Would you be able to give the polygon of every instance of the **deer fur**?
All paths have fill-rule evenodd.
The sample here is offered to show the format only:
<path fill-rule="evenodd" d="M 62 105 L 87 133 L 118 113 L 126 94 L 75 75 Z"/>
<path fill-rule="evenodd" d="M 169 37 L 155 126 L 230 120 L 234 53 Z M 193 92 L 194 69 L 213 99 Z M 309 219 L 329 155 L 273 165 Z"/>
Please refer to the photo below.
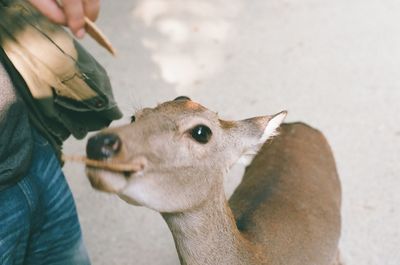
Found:
<path fill-rule="evenodd" d="M 217 114 L 188 99 L 180 99 L 161 104 L 154 108 L 147 108 L 137 112 L 135 122 L 125 126 L 104 130 L 101 134 L 116 134 L 121 142 L 121 147 L 112 157 L 108 158 L 110 162 L 140 164 L 138 172 L 115 172 L 89 166 L 86 171 L 93 186 L 98 189 L 116 194 L 130 204 L 143 206 L 159 211 L 171 230 L 179 256 L 181 264 L 190 265 L 329 265 L 340 264 L 338 260 L 338 242 L 340 234 L 340 219 L 341 189 L 332 152 L 322 133 L 303 123 L 281 124 L 287 112 L 237 121 L 225 121 L 220 119 Z M 254 158 L 244 173 L 242 182 L 228 201 L 224 194 L 223 179 L 233 164 L 239 161 L 249 162 Z M 208 143 L 197 143 L 191 136 L 191 129 L 200 124 L 207 126 L 213 133 Z"/>

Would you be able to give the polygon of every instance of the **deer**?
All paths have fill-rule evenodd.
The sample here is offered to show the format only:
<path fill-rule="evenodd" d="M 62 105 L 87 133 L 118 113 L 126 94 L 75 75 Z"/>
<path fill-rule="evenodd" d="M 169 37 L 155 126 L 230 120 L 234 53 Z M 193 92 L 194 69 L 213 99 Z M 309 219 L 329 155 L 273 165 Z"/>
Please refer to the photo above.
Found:
<path fill-rule="evenodd" d="M 86 167 L 86 173 L 92 186 L 96 189 L 117 195 L 129 204 L 147 207 L 160 213 L 171 231 L 181 264 L 188 265 L 340 265 L 338 245 L 341 227 L 341 188 L 334 158 L 330 146 L 321 132 L 301 122 L 283 123 L 288 112 L 283 111 L 274 115 L 260 116 L 237 121 L 219 119 L 219 115 L 187 97 L 179 97 L 174 100 L 165 102 L 153 108 L 143 108 L 135 113 L 130 124 L 104 130 L 89 139 L 86 147 L 87 159 L 100 162 Z M 247 165 L 242 181 L 228 201 L 224 192 L 223 180 L 230 168 L 238 161 Z M 109 167 L 102 167 L 101 162 L 109 164 Z"/>

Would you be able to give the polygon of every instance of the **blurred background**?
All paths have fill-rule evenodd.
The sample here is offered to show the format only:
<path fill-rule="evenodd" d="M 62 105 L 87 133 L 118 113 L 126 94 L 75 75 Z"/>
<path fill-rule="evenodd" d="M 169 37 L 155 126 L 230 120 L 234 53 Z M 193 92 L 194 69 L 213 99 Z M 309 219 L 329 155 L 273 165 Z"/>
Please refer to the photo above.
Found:
<path fill-rule="evenodd" d="M 400 15 L 400 2 L 396 0 L 253 0 L 126 0 L 122 1 L 102 0 L 102 12 L 98 24 L 119 51 L 115 59 L 89 39 L 82 42 L 107 70 L 112 81 L 116 98 L 127 117 L 113 125 L 127 123 L 135 110 L 152 106 L 180 95 L 186 95 L 219 113 L 224 119 L 236 119 L 275 113 L 283 109 L 289 110 L 288 121 L 303 121 L 321 130 L 329 140 L 335 155 L 343 189 L 343 228 L 340 248 L 347 265 L 400 265 Z M 83 166 L 67 163 L 65 171 L 77 202 L 85 240 L 94 265 L 124 264 L 149 265 L 174 265 L 179 263 L 170 232 L 159 214 L 147 209 L 131 206 L 116 197 L 93 190 L 85 176 Z M 68 154 L 84 154 L 86 141 L 71 140 L 66 143 L 64 151 Z M 243 168 L 236 166 L 226 181 L 228 195 L 240 180 Z"/>

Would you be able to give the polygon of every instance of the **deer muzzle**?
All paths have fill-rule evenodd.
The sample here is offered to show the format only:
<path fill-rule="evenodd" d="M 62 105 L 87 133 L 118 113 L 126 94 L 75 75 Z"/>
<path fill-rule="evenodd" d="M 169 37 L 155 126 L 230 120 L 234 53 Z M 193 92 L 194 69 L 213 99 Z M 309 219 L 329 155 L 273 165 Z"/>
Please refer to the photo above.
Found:
<path fill-rule="evenodd" d="M 86 149 L 87 157 L 94 160 L 104 160 L 109 159 L 118 154 L 121 149 L 122 142 L 118 135 L 114 134 L 97 134 L 89 139 L 87 145 Z"/>

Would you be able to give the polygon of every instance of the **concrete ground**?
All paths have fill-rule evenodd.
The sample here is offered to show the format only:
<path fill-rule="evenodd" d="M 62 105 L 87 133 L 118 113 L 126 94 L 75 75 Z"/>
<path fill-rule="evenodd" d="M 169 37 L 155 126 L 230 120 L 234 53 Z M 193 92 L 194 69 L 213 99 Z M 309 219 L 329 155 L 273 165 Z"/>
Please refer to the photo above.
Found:
<path fill-rule="evenodd" d="M 117 99 L 127 117 L 116 124 L 127 123 L 128 115 L 140 107 L 151 106 L 183 94 L 220 113 L 223 118 L 236 119 L 278 112 L 283 109 L 289 109 L 288 121 L 304 121 L 324 131 L 334 151 L 343 187 L 343 228 L 341 246 L 344 259 L 348 265 L 400 265 L 400 57 L 400 2 L 396 0 L 305 0 L 301 1 L 291 0 L 248 1 L 240 0 L 129 0 L 121 1 L 103 0 L 103 8 L 99 24 L 118 49 L 118 56 L 114 59 L 91 41 L 85 40 L 85 45 L 107 69 L 111 78 Z M 95 191 L 90 187 L 81 165 L 67 164 L 65 170 L 76 199 L 85 238 L 93 264 L 102 265 L 110 264 L 163 265 L 179 264 L 170 233 L 159 215 L 147 209 L 130 206 L 118 198 Z M 67 154 L 84 154 L 85 141 L 69 140 L 64 148 Z M 242 168 L 237 167 L 226 182 L 230 190 L 238 181 Z"/>

